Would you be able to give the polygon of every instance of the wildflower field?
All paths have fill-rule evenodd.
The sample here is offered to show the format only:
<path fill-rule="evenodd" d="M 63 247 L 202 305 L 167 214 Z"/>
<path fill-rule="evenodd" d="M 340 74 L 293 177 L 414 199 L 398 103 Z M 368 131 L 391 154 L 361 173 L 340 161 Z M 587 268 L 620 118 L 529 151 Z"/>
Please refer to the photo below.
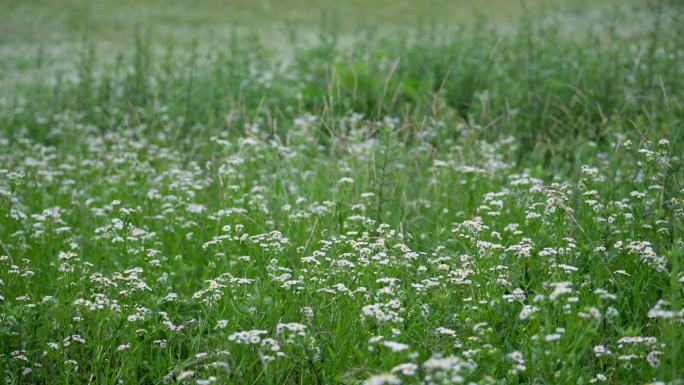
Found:
<path fill-rule="evenodd" d="M 223 17 L 202 1 L 147 18 L 132 2 L 90 3 L 92 15 L 64 11 L 50 2 L 7 2 L 0 17 L 0 257 L 0 379 L 7 384 L 663 384 L 684 384 L 684 4 L 674 1 L 553 3 L 492 1 L 469 17 L 454 16 L 457 3 L 433 1 L 430 7 L 404 1 L 337 2 L 333 12 L 320 12 L 333 2 L 245 2 L 237 28 L 220 27 Z M 287 12 L 294 22 L 268 23 L 263 20 Z M 127 24 L 126 9 L 139 18 Z"/>

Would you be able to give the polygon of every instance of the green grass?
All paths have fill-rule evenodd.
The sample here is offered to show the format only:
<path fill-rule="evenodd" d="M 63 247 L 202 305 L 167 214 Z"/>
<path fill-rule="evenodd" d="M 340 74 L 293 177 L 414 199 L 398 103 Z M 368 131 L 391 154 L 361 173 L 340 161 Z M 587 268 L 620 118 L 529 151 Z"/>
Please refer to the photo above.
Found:
<path fill-rule="evenodd" d="M 587 0 L 527 0 L 523 1 L 493 0 L 425 0 L 421 1 L 357 0 L 338 1 L 324 0 L 289 0 L 285 1 L 263 0 L 202 0 L 193 2 L 173 0 L 117 1 L 88 0 L 30 1 L 6 0 L 0 4 L 0 84 L 5 87 L 24 82 L 34 73 L 32 69 L 37 52 L 41 52 L 43 59 L 42 73 L 66 72 L 83 44 L 93 44 L 99 48 L 98 59 L 113 61 L 118 53 L 129 51 L 135 30 L 143 30 L 150 35 L 154 47 L 174 45 L 183 49 L 194 43 L 206 49 L 224 48 L 234 33 L 241 37 L 257 34 L 269 48 L 287 52 L 291 47 L 287 37 L 295 30 L 300 41 L 310 43 L 325 20 L 332 20 L 339 35 L 345 40 L 355 40 L 358 31 L 370 28 L 395 33 L 419 22 L 457 25 L 474 18 L 484 17 L 500 26 L 507 26 L 523 13 L 544 10 L 552 12 L 562 10 L 568 14 L 585 14 L 582 10 L 591 5 L 591 10 L 608 9 L 634 1 L 599 0 L 591 2 Z"/>
<path fill-rule="evenodd" d="M 683 167 L 680 148 L 684 145 L 682 68 L 684 11 L 679 3 L 665 1 L 646 4 L 546 8 L 530 2 L 527 14 L 510 5 L 470 5 L 487 18 L 458 19 L 451 3 L 418 9 L 411 3 L 370 2 L 365 9 L 385 19 L 363 18 L 352 28 L 353 3 L 235 3 L 233 8 L 256 26 L 275 15 L 297 15 L 307 22 L 276 35 L 244 24 L 209 39 L 205 33 L 225 20 L 214 1 L 188 8 L 178 1 L 161 10 L 152 3 L 125 3 L 133 18 L 120 23 L 140 29 L 123 37 L 129 45 L 109 41 L 122 10 L 96 1 L 84 12 L 76 2 L 62 4 L 54 19 L 64 35 L 53 42 L 72 47 L 53 57 L 48 37 L 9 35 L 3 43 L 30 47 L 7 60 L 16 80 L 0 94 L 0 375 L 10 384 L 212 384 L 456 384 L 500 384 L 683 383 L 684 375 Z M 5 3 L 11 15 L 52 12 L 54 3 Z M 194 36 L 162 31 L 183 22 Z M 1 26 L 10 32 L 27 28 L 14 21 Z M 405 15 L 404 25 L 391 23 L 394 13 Z M 91 34 L 77 42 L 83 23 Z M 321 18 L 319 7 L 339 16 Z M 272 4 L 263 14 L 256 4 Z"/>
<path fill-rule="evenodd" d="M 216 0 L 202 0 L 192 3 L 176 0 L 119 1 L 115 3 L 101 0 L 26 1 L 8 0 L 1 5 L 0 44 L 31 43 L 37 44 L 77 42 L 86 33 L 91 40 L 121 42 L 135 25 L 141 25 L 153 30 L 161 36 L 170 36 L 176 39 L 209 38 L 217 34 L 221 36 L 235 28 L 244 28 L 270 35 L 275 31 L 279 31 L 289 24 L 301 29 L 318 28 L 322 14 L 337 17 L 341 27 L 348 31 L 373 24 L 384 27 L 400 27 L 425 19 L 443 23 L 465 20 L 477 14 L 499 21 L 521 15 L 526 10 L 550 9 L 577 12 L 589 6 L 614 7 L 619 2 L 608 0 L 593 2 L 585 0 L 571 2 L 559 0 L 545 1 L 534 0 L 520 1 L 490 0 L 481 1 L 469 0 L 448 1 L 444 0 L 428 0 L 419 2 L 380 0 L 320 1 L 298 0 L 277 1 L 271 0 L 234 0 L 229 2 Z"/>

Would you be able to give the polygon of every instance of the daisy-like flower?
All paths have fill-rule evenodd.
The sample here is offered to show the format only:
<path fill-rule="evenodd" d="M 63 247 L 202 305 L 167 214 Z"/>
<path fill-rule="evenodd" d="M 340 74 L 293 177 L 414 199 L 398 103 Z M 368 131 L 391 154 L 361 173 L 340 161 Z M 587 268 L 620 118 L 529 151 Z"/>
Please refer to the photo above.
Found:
<path fill-rule="evenodd" d="M 395 375 L 390 373 L 381 374 L 372 376 L 365 381 L 363 385 L 397 385 L 401 384 L 401 379 Z"/>

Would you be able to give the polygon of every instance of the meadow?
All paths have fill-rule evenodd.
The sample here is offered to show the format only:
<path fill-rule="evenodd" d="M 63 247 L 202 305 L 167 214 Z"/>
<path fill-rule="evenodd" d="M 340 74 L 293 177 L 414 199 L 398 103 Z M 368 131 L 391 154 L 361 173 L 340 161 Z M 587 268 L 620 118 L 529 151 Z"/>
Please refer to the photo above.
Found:
<path fill-rule="evenodd" d="M 203 0 L 192 6 L 180 1 L 56 2 L 7 0 L 0 13 L 0 381 L 9 384 L 484 384 L 684 384 L 684 123 L 684 3 L 665 0 L 630 2 L 384 1 L 234 1 L 230 8 L 215 0 Z"/>

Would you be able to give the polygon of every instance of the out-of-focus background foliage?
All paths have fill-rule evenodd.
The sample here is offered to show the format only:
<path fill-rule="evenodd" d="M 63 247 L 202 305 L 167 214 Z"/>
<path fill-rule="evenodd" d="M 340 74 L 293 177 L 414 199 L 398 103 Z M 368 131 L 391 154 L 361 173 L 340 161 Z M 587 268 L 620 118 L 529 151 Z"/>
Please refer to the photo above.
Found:
<path fill-rule="evenodd" d="M 17 44 L 65 44 L 84 38 L 102 42 L 127 42 L 131 28 L 142 25 L 165 37 L 184 38 L 206 38 L 224 34 L 234 28 L 244 29 L 268 36 L 288 26 L 304 29 L 319 26 L 322 15 L 336 17 L 341 27 L 351 30 L 373 24 L 383 27 L 402 26 L 416 21 L 423 20 L 445 23 L 481 16 L 485 16 L 491 20 L 501 22 L 525 12 L 560 9 L 567 11 L 580 11 L 589 7 L 609 7 L 627 3 L 614 0 L 469 0 L 347 0 L 343 1 L 323 0 L 231 0 L 227 1 L 209 0 L 188 1 L 184 0 L 103 1 L 65 0 L 61 1 L 43 0 L 4 0 L 0 6 L 0 42 L 5 46 Z"/>
<path fill-rule="evenodd" d="M 588 9 L 597 11 L 629 5 L 640 6 L 638 1 L 596 0 L 423 0 L 418 1 L 398 0 L 231 0 L 227 1 L 209 0 L 188 1 L 178 0 L 119 0 L 115 1 L 93 0 L 2 0 L 0 4 L 0 82 L 21 80 L 34 65 L 37 51 L 44 61 L 43 70 L 59 69 L 87 43 L 98 47 L 98 57 L 112 57 L 133 44 L 135 32 L 141 30 L 150 35 L 152 42 L 158 45 L 171 44 L 227 45 L 231 35 L 258 35 L 270 48 L 287 49 L 284 37 L 296 32 L 299 40 L 309 40 L 324 23 L 333 24 L 336 31 L 350 37 L 368 29 L 403 29 L 421 24 L 434 24 L 445 25 L 483 20 L 500 28 L 510 27 L 521 15 L 543 12 L 585 19 Z"/>

